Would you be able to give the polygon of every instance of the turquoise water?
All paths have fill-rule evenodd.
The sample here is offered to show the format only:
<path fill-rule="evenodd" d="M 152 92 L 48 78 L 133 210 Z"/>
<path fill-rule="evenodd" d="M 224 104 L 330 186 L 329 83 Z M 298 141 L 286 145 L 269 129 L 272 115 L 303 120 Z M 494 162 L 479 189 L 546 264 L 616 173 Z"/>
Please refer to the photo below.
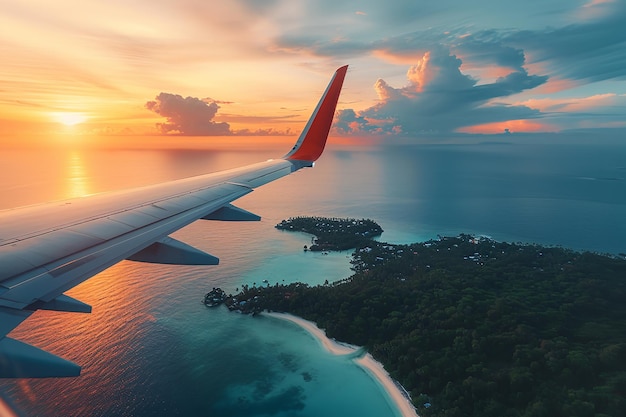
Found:
<path fill-rule="evenodd" d="M 375 143 L 367 146 L 332 146 L 313 169 L 305 170 L 263 187 L 238 201 L 238 205 L 264 217 L 257 223 L 196 222 L 173 236 L 218 256 L 222 262 L 216 267 L 175 267 L 122 262 L 72 290 L 71 294 L 93 306 L 92 315 L 39 312 L 11 334 L 83 365 L 83 375 L 76 379 L 3 381 L 0 386 L 12 402 L 28 416 L 151 416 L 155 415 L 208 416 L 393 416 L 395 412 L 377 384 L 350 359 L 329 354 L 308 334 L 293 324 L 269 318 L 244 316 L 221 309 L 206 309 L 199 301 L 215 285 L 230 292 L 244 284 L 303 281 L 313 284 L 349 277 L 348 253 L 324 255 L 301 251 L 311 236 L 278 231 L 273 226 L 286 217 L 301 215 L 368 217 L 377 220 L 385 230 L 381 240 L 404 243 L 463 232 L 488 235 L 498 240 L 532 242 L 614 253 L 625 252 L 626 221 L 626 150 L 622 145 L 556 143 L 389 145 Z M 0 208 L 166 180 L 244 164 L 282 154 L 282 148 L 251 153 L 203 151 L 74 151 L 56 154 L 2 153 L 0 163 L 15 175 L 0 178 Z"/>

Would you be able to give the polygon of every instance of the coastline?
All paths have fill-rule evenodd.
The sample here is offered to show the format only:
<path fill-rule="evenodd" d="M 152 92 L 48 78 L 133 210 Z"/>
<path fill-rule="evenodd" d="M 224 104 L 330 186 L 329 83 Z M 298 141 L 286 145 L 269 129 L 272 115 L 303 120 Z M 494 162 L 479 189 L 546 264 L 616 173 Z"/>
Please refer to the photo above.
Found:
<path fill-rule="evenodd" d="M 365 370 L 372 378 L 376 380 L 402 417 L 419 417 L 413 405 L 399 388 L 396 383 L 384 369 L 383 365 L 377 361 L 368 353 L 362 357 L 355 359 L 355 362 Z M 304 329 L 319 341 L 327 351 L 336 355 L 344 355 L 353 353 L 361 349 L 357 346 L 344 344 L 328 338 L 323 330 L 318 328 L 315 323 L 287 313 L 269 312 L 264 311 L 262 315 L 292 322 Z"/>

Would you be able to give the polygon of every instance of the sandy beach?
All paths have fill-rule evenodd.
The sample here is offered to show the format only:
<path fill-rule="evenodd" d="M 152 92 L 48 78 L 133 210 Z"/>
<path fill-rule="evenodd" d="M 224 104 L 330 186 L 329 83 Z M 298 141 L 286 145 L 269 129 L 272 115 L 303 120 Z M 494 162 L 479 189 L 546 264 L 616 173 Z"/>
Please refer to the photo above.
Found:
<path fill-rule="evenodd" d="M 380 363 L 374 360 L 370 353 L 355 360 L 359 366 L 363 367 L 381 386 L 399 411 L 403 417 L 419 417 L 410 401 L 406 398 Z M 273 312 L 263 312 L 264 315 L 293 322 L 301 327 L 318 339 L 325 349 L 330 352 L 337 355 L 343 355 L 353 353 L 359 349 L 359 347 L 341 343 L 328 338 L 323 330 L 319 329 L 315 323 L 311 322 L 290 314 Z"/>

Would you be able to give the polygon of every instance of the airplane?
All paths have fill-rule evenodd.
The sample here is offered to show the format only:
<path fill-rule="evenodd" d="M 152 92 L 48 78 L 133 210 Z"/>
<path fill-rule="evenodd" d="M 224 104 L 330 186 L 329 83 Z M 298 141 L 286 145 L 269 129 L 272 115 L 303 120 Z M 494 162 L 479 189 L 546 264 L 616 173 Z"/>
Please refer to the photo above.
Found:
<path fill-rule="evenodd" d="M 199 219 L 229 221 L 259 221 L 259 216 L 234 206 L 231 202 L 251 192 L 258 187 L 306 167 L 312 167 L 323 152 L 347 70 L 347 65 L 337 69 L 293 148 L 283 157 L 242 167 L 154 185 L 93 195 L 85 197 L 0 211 L 0 378 L 79 377 L 81 369 L 79 365 L 26 343 L 7 337 L 10 332 L 37 310 L 90 313 L 92 307 L 63 293 L 122 260 L 183 265 L 217 265 L 219 259 L 167 235 Z"/>

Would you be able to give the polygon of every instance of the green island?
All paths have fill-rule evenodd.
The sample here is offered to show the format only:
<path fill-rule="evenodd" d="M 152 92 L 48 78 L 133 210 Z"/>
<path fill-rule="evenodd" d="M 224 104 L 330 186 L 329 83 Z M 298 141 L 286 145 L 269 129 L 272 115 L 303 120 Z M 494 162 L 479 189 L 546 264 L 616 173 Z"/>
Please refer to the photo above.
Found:
<path fill-rule="evenodd" d="M 305 245 L 305 250 L 318 251 L 338 251 L 360 247 L 363 244 L 368 242 L 373 238 L 381 235 L 383 230 L 377 223 L 369 219 L 349 219 L 318 217 L 307 217 L 301 216 L 287 219 L 280 222 L 275 227 L 280 230 L 305 232 L 315 236 L 312 244 L 308 249 Z"/>
<path fill-rule="evenodd" d="M 392 244 L 359 238 L 351 261 L 354 275 L 347 279 L 318 286 L 296 283 L 286 285 L 244 286 L 243 291 L 225 300 L 229 308 L 247 313 L 256 313 L 265 310 L 287 312 L 315 322 L 332 338 L 364 347 L 407 389 L 420 416 L 425 417 L 532 417 L 614 417 L 626 415 L 626 261 L 620 257 L 531 244 L 497 242 L 487 238 L 462 234 L 408 245 Z M 344 232 L 325 235 L 325 249 L 355 233 L 344 226 L 360 220 L 343 219 Z M 321 231 L 314 228 L 287 227 L 283 230 L 300 230 L 317 235 Z M 324 224 L 323 218 L 311 218 L 310 224 Z"/>

